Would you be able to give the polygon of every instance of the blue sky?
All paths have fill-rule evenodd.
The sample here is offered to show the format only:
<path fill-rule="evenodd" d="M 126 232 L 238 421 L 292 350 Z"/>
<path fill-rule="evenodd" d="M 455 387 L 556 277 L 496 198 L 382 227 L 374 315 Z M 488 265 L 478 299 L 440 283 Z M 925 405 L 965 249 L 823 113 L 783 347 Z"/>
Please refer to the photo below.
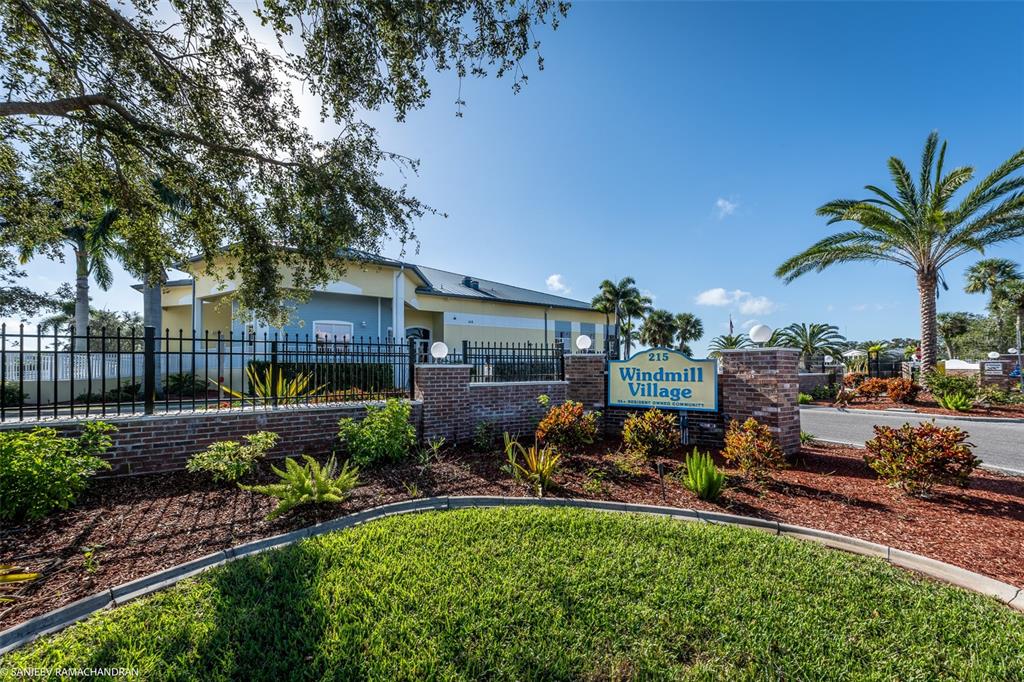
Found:
<path fill-rule="evenodd" d="M 1024 3 L 761 2 L 627 3 L 578 2 L 557 32 L 541 32 L 546 70 L 528 64 L 529 84 L 515 96 L 507 78 L 463 82 L 464 117 L 454 116 L 459 83 L 451 73 L 435 77 L 431 102 L 401 125 L 375 113 L 385 148 L 421 159 L 420 175 L 407 179 L 412 192 L 449 216 L 424 218 L 417 227 L 421 249 L 407 260 L 589 300 L 601 279 L 632 275 L 663 309 L 695 312 L 705 320 L 706 337 L 695 348 L 703 352 L 710 337 L 725 331 L 730 313 L 738 326 L 756 320 L 777 327 L 793 321 L 828 321 L 854 339 L 918 335 L 918 304 L 911 271 L 892 265 L 847 265 L 785 285 L 771 274 L 781 261 L 830 231 L 813 211 L 827 199 L 861 196 L 865 183 L 888 185 L 885 158 L 897 154 L 915 168 L 926 135 L 936 129 L 950 143 L 946 166 L 972 164 L 983 174 L 1024 145 Z M 962 293 L 962 273 L 975 258 L 967 257 L 946 273 L 952 290 L 940 296 L 939 310 L 983 310 L 984 298 Z M 93 294 L 97 305 L 119 308 L 142 306 L 126 275 L 120 272 L 113 291 Z M 30 284 L 59 281 L 52 264 L 33 263 Z M 1019 242 L 988 252 L 1024 261 L 1024 250 Z"/>

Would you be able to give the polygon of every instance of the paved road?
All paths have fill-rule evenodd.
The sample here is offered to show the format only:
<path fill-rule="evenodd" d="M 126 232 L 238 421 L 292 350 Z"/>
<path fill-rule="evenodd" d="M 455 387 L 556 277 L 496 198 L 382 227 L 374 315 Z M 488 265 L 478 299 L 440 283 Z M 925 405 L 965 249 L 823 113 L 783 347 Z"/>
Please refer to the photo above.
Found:
<path fill-rule="evenodd" d="M 877 424 L 882 425 L 899 426 L 906 422 L 916 423 L 932 419 L 921 414 L 908 414 L 904 415 L 887 413 L 867 414 L 860 412 L 843 412 L 829 408 L 801 408 L 801 429 L 823 439 L 862 444 L 873 436 L 872 427 Z M 955 425 L 970 433 L 970 441 L 976 446 L 975 453 L 987 465 L 1024 474 L 1024 423 L 967 421 L 935 416 L 936 423 L 941 426 Z"/>

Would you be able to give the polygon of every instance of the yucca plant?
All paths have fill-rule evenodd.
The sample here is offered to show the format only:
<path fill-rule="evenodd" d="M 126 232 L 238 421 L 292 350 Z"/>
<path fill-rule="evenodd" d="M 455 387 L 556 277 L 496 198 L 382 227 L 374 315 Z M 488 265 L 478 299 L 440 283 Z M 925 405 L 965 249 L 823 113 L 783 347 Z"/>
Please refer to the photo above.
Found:
<path fill-rule="evenodd" d="M 542 497 L 545 490 L 549 487 L 560 460 L 561 455 L 552 448 L 548 447 L 540 447 L 536 443 L 528 448 L 523 446 L 513 439 L 507 439 L 506 452 L 511 466 L 517 479 L 523 478 L 534 484 L 538 497 Z M 521 456 L 522 463 L 518 462 Z"/>
<path fill-rule="evenodd" d="M 699 452 L 695 447 L 693 452 L 687 455 L 685 461 L 686 474 L 683 483 L 685 487 L 695 493 L 699 499 L 712 501 L 718 498 L 725 484 L 726 476 L 717 469 L 710 454 Z"/>
<path fill-rule="evenodd" d="M 11 565 L 0 565 L 0 587 L 6 587 L 12 585 L 31 581 L 40 577 L 40 574 L 23 572 L 21 568 Z M 14 601 L 14 597 L 0 595 L 0 603 Z"/>
<path fill-rule="evenodd" d="M 279 500 L 278 506 L 267 516 L 267 520 L 272 520 L 298 506 L 307 504 L 334 503 L 343 502 L 354 488 L 358 486 L 358 468 L 347 462 L 339 469 L 333 455 L 323 466 L 309 455 L 302 455 L 307 464 L 301 465 L 293 458 L 286 458 L 284 471 L 272 466 L 273 472 L 280 477 L 281 482 L 265 485 L 240 485 L 242 489 L 272 496 Z"/>
<path fill-rule="evenodd" d="M 318 396 L 324 389 L 326 385 L 313 386 L 313 375 L 309 373 L 301 373 L 292 378 L 285 378 L 283 370 L 279 367 L 275 373 L 271 367 L 265 367 L 262 372 L 258 371 L 250 365 L 246 371 L 249 383 L 251 395 L 244 394 L 212 379 L 210 381 L 225 393 L 235 398 L 244 400 L 253 396 L 265 399 L 276 398 L 282 402 L 295 401 L 300 398 Z"/>

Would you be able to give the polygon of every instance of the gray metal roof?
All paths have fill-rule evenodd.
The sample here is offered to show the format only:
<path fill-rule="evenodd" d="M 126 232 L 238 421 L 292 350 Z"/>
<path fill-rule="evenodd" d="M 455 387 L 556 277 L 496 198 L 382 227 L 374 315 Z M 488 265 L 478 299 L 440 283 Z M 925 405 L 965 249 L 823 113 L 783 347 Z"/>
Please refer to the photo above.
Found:
<path fill-rule="evenodd" d="M 498 301 L 504 302 L 588 310 L 592 309 L 590 303 L 484 279 L 418 265 L 417 268 L 428 282 L 428 286 L 417 287 L 418 293 Z"/>

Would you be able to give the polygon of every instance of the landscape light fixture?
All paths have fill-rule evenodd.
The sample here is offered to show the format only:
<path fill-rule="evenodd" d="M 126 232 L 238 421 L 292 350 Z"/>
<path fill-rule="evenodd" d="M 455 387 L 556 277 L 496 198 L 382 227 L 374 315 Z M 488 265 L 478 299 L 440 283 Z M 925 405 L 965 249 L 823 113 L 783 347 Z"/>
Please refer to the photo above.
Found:
<path fill-rule="evenodd" d="M 1018 353 L 1018 349 L 1016 348 L 1009 348 L 1007 352 L 1009 353 L 1007 354 L 1016 354 Z"/>
<path fill-rule="evenodd" d="M 766 325 L 762 324 L 759 324 L 752 327 L 749 332 L 750 339 L 754 342 L 762 345 L 770 339 L 772 335 L 772 329 Z"/>
<path fill-rule="evenodd" d="M 826 355 L 824 358 L 824 362 L 829 365 L 834 363 L 834 359 L 832 355 Z"/>
<path fill-rule="evenodd" d="M 585 334 L 581 334 L 576 338 L 575 344 L 578 350 L 585 352 L 592 347 L 592 341 L 591 337 Z"/>
<path fill-rule="evenodd" d="M 430 353 L 433 358 L 437 360 L 441 360 L 448 356 L 449 350 L 448 346 L 444 342 L 438 341 L 432 344 L 430 348 Z"/>
<path fill-rule="evenodd" d="M 994 360 L 999 358 L 1000 357 L 1000 353 L 996 351 L 990 351 L 987 355 L 989 359 L 993 359 Z"/>

